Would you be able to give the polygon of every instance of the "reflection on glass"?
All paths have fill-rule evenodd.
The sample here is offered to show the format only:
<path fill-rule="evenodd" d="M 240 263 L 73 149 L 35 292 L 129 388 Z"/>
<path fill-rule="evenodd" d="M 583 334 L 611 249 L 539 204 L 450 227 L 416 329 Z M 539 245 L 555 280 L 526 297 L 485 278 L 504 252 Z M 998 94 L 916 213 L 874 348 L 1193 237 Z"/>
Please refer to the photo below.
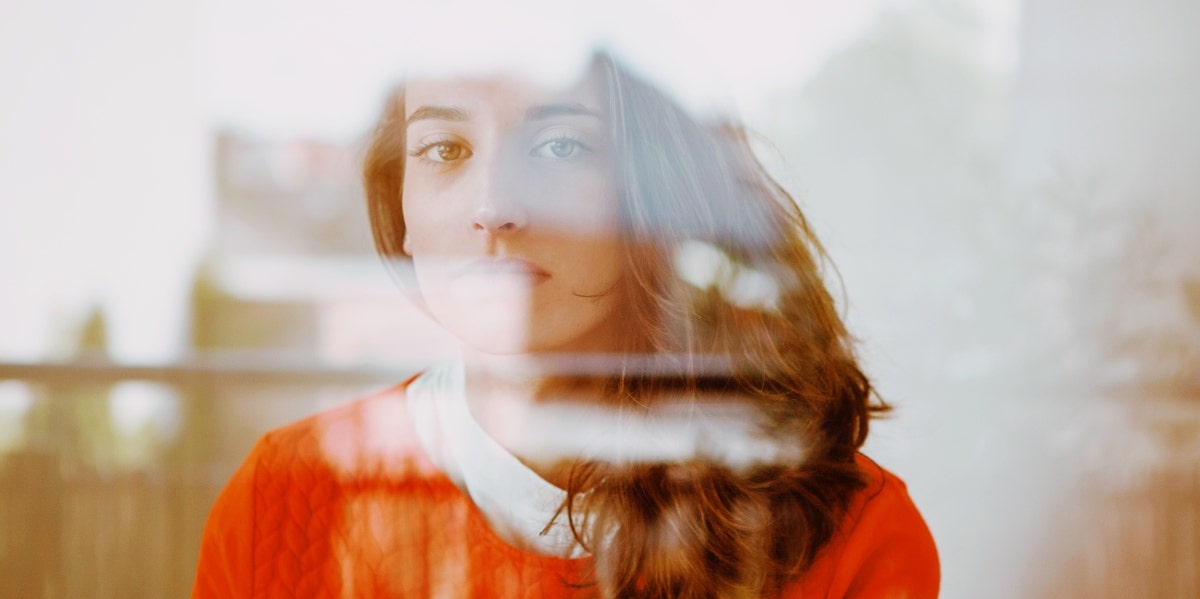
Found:
<path fill-rule="evenodd" d="M 872 594 L 932 597 L 938 592 L 938 561 L 931 534 L 897 478 L 860 454 L 871 414 L 889 409 L 874 398 L 820 272 L 823 251 L 797 206 L 757 161 L 740 128 L 726 119 L 696 116 L 602 52 L 579 73 L 553 84 L 506 72 L 410 79 L 390 97 L 365 159 L 364 180 L 375 244 L 414 303 L 460 342 L 458 358 L 429 367 L 400 385 L 276 430 L 261 441 L 217 501 L 207 526 L 194 593 L 205 598 L 226 595 L 257 576 L 234 556 L 246 551 L 262 556 L 269 539 L 303 534 L 303 542 L 273 551 L 260 565 L 281 573 L 264 584 L 273 592 L 293 593 L 308 583 L 333 594 L 366 588 L 375 594 L 520 596 L 536 587 L 553 596 L 661 597 L 805 596 L 858 586 Z M 302 555 L 306 570 L 283 570 Z"/>
<path fill-rule="evenodd" d="M 422 371 L 426 385 L 440 372 L 450 390 L 467 383 L 457 339 L 399 296 L 422 297 L 407 256 L 397 256 L 400 292 L 374 257 L 359 172 L 380 90 L 403 62 L 419 63 L 406 88 L 458 76 L 443 64 L 524 53 L 558 63 L 575 58 L 549 49 L 581 42 L 579 32 L 611 17 L 626 73 L 651 84 L 709 134 L 724 115 L 686 92 L 720 72 L 747 118 L 755 151 L 800 202 L 836 259 L 844 318 L 860 337 L 864 369 L 897 410 L 873 425 L 865 452 L 903 477 L 939 543 L 943 596 L 1200 596 L 1197 465 L 1200 461 L 1196 369 L 1200 361 L 1200 279 L 1197 238 L 1197 37 L 1189 3 L 1088 5 L 1084 21 L 1075 2 L 942 2 L 805 6 L 752 0 L 735 11 L 637 1 L 561 9 L 589 23 L 563 23 L 548 6 L 370 3 L 368 20 L 315 16 L 315 7 L 291 5 L 285 17 L 258 1 L 205 5 L 203 19 L 165 3 L 151 14 L 131 5 L 99 13 L 31 5 L 0 20 L 0 43 L 21 60 L 4 61 L 0 164 L 0 597 L 184 597 L 194 582 L 202 527 L 214 499 L 261 433 Z M 745 474 L 758 465 L 804 459 L 807 443 L 779 443 L 752 402 L 726 380 L 763 362 L 739 358 L 727 329 L 707 325 L 732 312 L 749 321 L 786 314 L 793 283 L 753 249 L 772 240 L 734 242 L 758 227 L 679 234 L 700 216 L 644 201 L 647 246 L 637 253 L 646 281 L 668 280 L 661 304 L 633 306 L 659 320 L 617 319 L 618 333 L 660 323 L 668 347 L 610 352 L 591 347 L 498 362 L 495 375 L 553 375 L 552 402 L 521 402 L 417 401 L 446 395 L 407 388 L 407 412 L 381 407 L 361 430 L 330 422 L 319 452 L 344 472 L 363 466 L 362 445 L 403 453 L 412 436 L 393 434 L 396 417 L 451 421 L 437 440 L 436 470 L 466 485 L 489 527 L 514 542 L 479 544 L 503 552 L 526 536 L 578 547 L 563 514 L 545 534 L 546 511 L 494 515 L 495 506 L 562 506 L 561 488 L 547 482 L 580 458 L 604 464 L 704 462 Z M 461 285 L 468 317 L 499 330 L 505 343 L 536 341 L 536 297 L 502 265 Z M 530 142 L 551 142 L 524 158 L 577 159 L 597 131 L 579 114 Z M 517 199 L 576 241 L 601 227 L 541 195 Z M 595 403 L 594 387 L 612 381 L 616 372 L 645 386 L 615 390 L 631 397 L 657 389 L 664 401 Z M 688 141 L 670 151 L 623 154 L 648 169 L 670 171 L 702 145 Z M 385 493 L 345 508 L 355 522 L 390 521 L 398 510 Z M 606 134 L 609 149 L 674 125 L 665 117 Z M 430 592 L 452 596 L 473 570 L 465 555 Z M 567 79 L 536 76 L 526 84 L 551 94 L 579 87 L 574 71 Z M 497 170 L 500 194 L 532 185 L 530 172 Z M 499 467 L 457 472 L 453 455 L 482 452 Z M 704 57 L 672 37 L 685 28 L 711 53 Z M 426 557 L 399 542 L 391 559 L 407 564 Z M 475 501 L 488 493 L 544 498 L 542 502 Z M 426 256 L 432 273 L 462 257 Z M 454 146 L 424 156 L 454 163 Z M 627 178 L 614 151 L 611 183 Z M 388 569 L 390 585 L 418 584 Z M 687 531 L 688 517 L 658 517 Z M 679 383 L 681 371 L 697 378 L 695 390 Z M 438 505 L 418 510 L 438 523 Z"/>

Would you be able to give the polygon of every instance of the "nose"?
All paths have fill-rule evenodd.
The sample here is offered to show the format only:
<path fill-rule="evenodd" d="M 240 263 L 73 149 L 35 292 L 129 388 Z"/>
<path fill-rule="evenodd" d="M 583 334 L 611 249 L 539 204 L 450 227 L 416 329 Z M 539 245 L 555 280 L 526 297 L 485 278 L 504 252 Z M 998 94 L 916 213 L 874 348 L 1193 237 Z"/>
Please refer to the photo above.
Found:
<path fill-rule="evenodd" d="M 525 228 L 527 223 L 525 218 L 515 206 L 509 205 L 502 205 L 494 201 L 482 202 L 472 215 L 472 226 L 474 230 L 492 234 L 513 233 Z"/>
<path fill-rule="evenodd" d="M 484 167 L 479 170 L 480 180 L 477 189 L 477 202 L 470 216 L 472 228 L 476 231 L 494 235 L 515 233 L 527 227 L 528 223 L 528 212 L 521 198 L 523 183 L 517 173 L 516 165 L 506 163 L 503 152 L 498 152 L 499 156 L 495 156 L 486 162 L 479 160 Z"/>

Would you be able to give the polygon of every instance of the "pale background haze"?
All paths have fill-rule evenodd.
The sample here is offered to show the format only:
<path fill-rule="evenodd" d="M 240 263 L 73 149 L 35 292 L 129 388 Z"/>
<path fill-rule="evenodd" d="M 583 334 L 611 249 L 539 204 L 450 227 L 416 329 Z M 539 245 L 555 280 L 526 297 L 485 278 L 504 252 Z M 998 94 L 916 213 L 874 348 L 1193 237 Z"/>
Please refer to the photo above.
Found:
<path fill-rule="evenodd" d="M 829 279 L 860 345 L 867 372 L 897 412 L 876 425 L 866 451 L 906 480 L 940 545 L 944 597 L 1181 597 L 1200 593 L 1200 142 L 1200 4 L 1184 0 L 936 0 L 829 2 L 640 0 L 576 6 L 556 3 L 241 1 L 7 2 L 0 37 L 0 524 L 0 578 L 23 596 L 174 596 L 189 586 L 198 531 L 213 495 L 261 431 L 419 368 L 446 347 L 446 340 L 404 301 L 372 254 L 356 172 L 366 136 L 388 89 L 406 75 L 455 68 L 483 57 L 556 67 L 582 57 L 598 37 L 690 107 L 737 112 L 751 128 L 763 160 L 798 199 L 841 273 Z"/>

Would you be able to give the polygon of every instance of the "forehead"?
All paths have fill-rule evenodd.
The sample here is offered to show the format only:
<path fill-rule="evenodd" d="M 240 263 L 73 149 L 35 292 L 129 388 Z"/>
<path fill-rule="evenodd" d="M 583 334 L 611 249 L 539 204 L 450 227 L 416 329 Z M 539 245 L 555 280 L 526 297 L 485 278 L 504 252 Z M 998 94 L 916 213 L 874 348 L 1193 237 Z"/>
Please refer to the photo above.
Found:
<path fill-rule="evenodd" d="M 434 79 L 430 78 L 411 81 L 405 85 L 405 116 L 410 117 L 422 107 L 447 107 L 460 108 L 471 114 L 513 115 L 527 112 L 538 107 L 556 105 L 575 105 L 601 115 L 607 115 L 607 105 L 602 76 L 596 69 L 573 81 L 550 83 L 508 75 L 478 76 Z"/>

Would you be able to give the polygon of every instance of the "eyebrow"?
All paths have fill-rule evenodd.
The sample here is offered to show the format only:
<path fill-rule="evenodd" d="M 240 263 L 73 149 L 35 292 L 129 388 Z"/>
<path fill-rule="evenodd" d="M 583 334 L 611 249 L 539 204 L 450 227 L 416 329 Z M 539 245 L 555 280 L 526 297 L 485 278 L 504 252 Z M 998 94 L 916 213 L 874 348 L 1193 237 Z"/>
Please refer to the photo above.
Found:
<path fill-rule="evenodd" d="M 416 121 L 427 120 L 469 121 L 469 113 L 463 108 L 452 106 L 437 106 L 425 105 L 415 110 L 406 120 L 406 125 L 410 125 Z"/>
<path fill-rule="evenodd" d="M 527 109 L 525 117 L 526 121 L 531 121 L 542 120 L 556 116 L 566 115 L 585 116 L 593 117 L 597 119 L 602 119 L 602 116 L 596 111 L 580 103 L 558 103 L 554 104 L 540 105 Z"/>
<path fill-rule="evenodd" d="M 525 121 L 534 121 L 543 120 L 557 116 L 585 116 L 599 119 L 603 118 L 598 112 L 580 103 L 556 103 L 531 107 L 525 114 Z M 453 106 L 423 105 L 406 118 L 406 125 L 411 125 L 415 122 L 423 120 L 442 120 L 460 122 L 471 120 L 469 112 L 461 107 Z"/>

